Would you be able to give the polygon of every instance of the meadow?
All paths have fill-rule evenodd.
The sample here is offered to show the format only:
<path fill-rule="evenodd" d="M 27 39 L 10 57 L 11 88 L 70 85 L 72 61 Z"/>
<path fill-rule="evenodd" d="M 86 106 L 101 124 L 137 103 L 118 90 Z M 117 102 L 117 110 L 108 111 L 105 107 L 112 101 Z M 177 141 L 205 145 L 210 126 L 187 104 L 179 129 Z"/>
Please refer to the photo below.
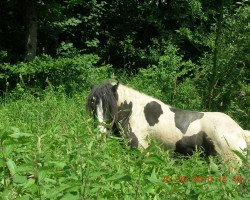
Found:
<path fill-rule="evenodd" d="M 31 200 L 60 199 L 64 200 L 93 199 L 99 200 L 104 199 L 155 199 L 250 199 L 250 173 L 246 165 L 248 161 L 244 155 L 237 153 L 245 165 L 239 166 L 235 163 L 221 163 L 218 157 L 203 158 L 200 151 L 195 152 L 193 156 L 183 157 L 165 149 L 154 140 L 146 150 L 141 152 L 128 146 L 128 142 L 113 135 L 104 142 L 103 137 L 96 128 L 96 122 L 85 111 L 86 98 L 90 91 L 91 84 L 111 79 L 154 97 L 171 106 L 182 109 L 198 111 L 217 111 L 226 113 L 234 119 L 243 129 L 250 130 L 250 16 L 249 1 L 209 1 L 201 0 L 179 1 L 152 0 L 146 1 L 125 0 L 121 1 L 73 0 L 56 1 L 34 0 L 3 0 L 0 4 L 0 200 Z"/>
<path fill-rule="evenodd" d="M 142 152 L 135 149 L 131 149 L 123 139 L 113 136 L 104 142 L 94 125 L 93 119 L 85 113 L 85 102 L 89 90 L 75 93 L 71 95 L 66 95 L 62 88 L 56 90 L 52 87 L 48 87 L 37 95 L 19 89 L 2 97 L 0 107 L 0 194 L 0 199 L 16 199 L 20 200 L 33 199 L 135 199 L 250 199 L 249 171 L 244 166 L 232 171 L 228 164 L 221 163 L 215 158 L 202 158 L 199 151 L 192 156 L 187 158 L 176 155 L 169 151 L 164 150 L 161 145 L 153 141 L 150 147 Z"/>

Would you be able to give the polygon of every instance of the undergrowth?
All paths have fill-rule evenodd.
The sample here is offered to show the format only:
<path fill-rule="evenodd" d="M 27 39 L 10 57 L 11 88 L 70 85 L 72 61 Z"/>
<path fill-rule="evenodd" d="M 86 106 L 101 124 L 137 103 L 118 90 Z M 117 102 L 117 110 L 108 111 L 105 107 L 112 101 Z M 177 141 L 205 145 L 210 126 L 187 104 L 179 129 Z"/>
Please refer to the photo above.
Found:
<path fill-rule="evenodd" d="M 225 165 L 219 162 L 215 158 L 205 159 L 200 157 L 200 152 L 196 152 L 192 157 L 183 158 L 163 149 L 160 145 L 153 141 L 150 147 L 143 152 L 130 148 L 125 140 L 112 136 L 104 142 L 94 127 L 94 122 L 85 112 L 85 100 L 88 92 L 77 93 L 68 98 L 63 91 L 54 92 L 51 88 L 36 96 L 27 93 L 7 96 L 1 100 L 0 110 L 0 199 L 102 199 L 242 199 L 250 197 L 249 171 L 242 167 L 237 171 L 232 171 Z"/>

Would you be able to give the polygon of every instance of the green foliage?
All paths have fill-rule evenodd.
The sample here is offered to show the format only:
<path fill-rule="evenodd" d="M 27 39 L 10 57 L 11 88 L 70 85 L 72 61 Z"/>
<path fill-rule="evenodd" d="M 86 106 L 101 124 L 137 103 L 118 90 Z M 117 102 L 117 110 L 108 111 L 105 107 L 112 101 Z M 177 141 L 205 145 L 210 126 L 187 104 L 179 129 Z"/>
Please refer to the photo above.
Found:
<path fill-rule="evenodd" d="M 54 59 L 49 56 L 45 55 L 30 62 L 26 63 L 22 62 L 14 65 L 6 64 L 1 65 L 6 72 L 1 81 L 5 82 L 6 88 L 2 88 L 2 90 L 10 89 L 16 86 L 17 83 L 19 90 L 23 87 L 28 86 L 28 87 L 32 86 L 44 88 L 49 85 L 58 86 L 64 86 L 67 92 L 71 92 L 75 90 L 80 90 L 85 89 L 89 87 L 91 83 L 101 81 L 99 80 L 107 79 L 110 75 L 111 65 L 98 65 L 99 57 L 95 55 L 89 54 L 90 55 L 76 56 L 73 58 L 67 58 Z M 10 82 L 14 85 L 8 85 L 7 82 Z M 12 80 L 15 79 L 15 82 Z"/>
<path fill-rule="evenodd" d="M 201 57 L 199 62 L 202 67 L 199 76 L 199 91 L 202 95 L 204 104 L 208 109 L 208 100 L 212 92 L 212 102 L 210 110 L 217 110 L 225 111 L 229 110 L 230 105 L 237 105 L 237 110 L 240 110 L 244 112 L 244 116 L 249 115 L 248 109 L 245 105 L 249 95 L 246 91 L 246 89 L 249 79 L 249 45 L 250 37 L 249 39 L 250 31 L 249 26 L 246 21 L 249 17 L 249 7 L 242 6 L 235 10 L 235 15 L 230 15 L 227 7 L 223 11 L 223 16 L 220 40 L 217 48 L 218 52 L 216 62 L 217 64 L 216 71 L 214 71 L 214 52 L 207 53 L 202 57 Z M 211 82 L 214 82 L 212 87 L 210 89 Z M 240 104 L 238 100 L 243 100 Z M 215 47 L 213 46 L 214 51 L 215 51 Z"/>
<path fill-rule="evenodd" d="M 7 51 L 0 51 L 0 63 L 5 61 L 5 60 L 7 57 Z"/>
<path fill-rule="evenodd" d="M 94 122 L 85 112 L 84 104 L 86 99 L 87 91 L 68 97 L 62 92 L 56 92 L 48 88 L 45 92 L 36 97 L 25 92 L 17 100 L 8 95 L 1 101 L 0 108 L 0 199 L 7 199 L 169 199 L 223 199 L 248 199 L 250 194 L 248 178 L 249 172 L 242 168 L 238 171 L 233 172 L 227 166 L 220 164 L 212 157 L 209 161 L 200 157 L 201 152 L 197 152 L 190 158 L 175 156 L 162 148 L 160 144 L 153 140 L 149 148 L 143 152 L 128 147 L 127 142 L 112 135 L 105 143 L 99 135 L 98 130 L 94 129 Z M 212 177 L 212 181 L 208 182 L 208 177 Z M 243 183 L 239 180 L 243 177 Z"/>
<path fill-rule="evenodd" d="M 189 159 L 174 157 L 154 143 L 143 153 L 129 149 L 126 142 L 113 136 L 104 143 L 93 125 L 93 121 L 86 114 L 84 108 L 84 100 L 91 84 L 111 77 L 159 99 L 170 105 L 185 109 L 224 111 L 238 121 L 244 129 L 250 129 L 250 90 L 249 86 L 250 74 L 250 29 L 249 25 L 250 9 L 248 1 L 204 1 L 200 0 L 180 1 L 143 1 L 127 0 L 110 2 L 93 0 L 37 1 L 38 23 L 37 58 L 30 62 L 22 62 L 24 51 L 25 24 L 23 20 L 23 1 L 2 0 L 0 4 L 0 87 L 1 95 L 0 118 L 0 199 L 170 199 L 238 199 L 249 198 L 249 172 L 242 166 L 237 175 L 211 158 L 209 162 L 199 157 L 199 152 Z M 178 177 L 183 175 L 192 178 L 198 175 L 206 177 L 211 175 L 214 179 L 213 183 L 195 182 L 178 182 Z M 242 175 L 245 181 L 239 185 L 232 180 L 236 176 Z M 162 183 L 163 176 L 172 176 L 173 182 Z M 218 181 L 220 176 L 227 176 L 228 182 Z M 221 25 L 219 34 L 217 30 L 220 21 Z M 221 20 L 217 17 L 222 13 Z M 243 155 L 238 155 L 244 161 Z M 219 36 L 220 40 L 215 42 Z M 70 93 L 71 97 L 65 95 Z"/>
<path fill-rule="evenodd" d="M 79 56 L 79 52 L 78 51 L 73 45 L 73 43 L 68 43 L 62 42 L 58 48 L 57 51 L 58 51 L 58 55 L 62 56 L 63 57 L 71 57 L 73 58 L 75 56 Z"/>
<path fill-rule="evenodd" d="M 199 109 L 203 106 L 201 104 L 202 102 L 199 96 L 199 94 L 196 88 L 196 84 L 194 80 L 190 79 L 190 76 L 196 77 L 199 72 L 197 67 L 193 62 L 189 61 L 184 61 L 182 56 L 178 54 L 179 49 L 171 44 L 165 46 L 165 49 L 163 53 L 159 58 L 156 64 L 146 69 L 140 69 L 139 73 L 132 78 L 130 84 L 134 85 L 138 89 L 150 95 L 158 98 L 171 105 L 182 108 L 187 108 L 186 105 L 190 109 Z"/>

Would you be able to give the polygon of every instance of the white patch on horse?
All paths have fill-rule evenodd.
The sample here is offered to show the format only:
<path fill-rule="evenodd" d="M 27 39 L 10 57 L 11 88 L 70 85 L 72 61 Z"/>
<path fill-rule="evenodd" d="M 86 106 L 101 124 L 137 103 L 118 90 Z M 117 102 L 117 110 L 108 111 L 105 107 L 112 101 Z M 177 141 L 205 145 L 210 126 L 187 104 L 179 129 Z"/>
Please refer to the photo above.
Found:
<path fill-rule="evenodd" d="M 106 133 L 107 129 L 103 126 L 104 122 L 104 113 L 102 104 L 102 100 L 100 98 L 99 104 L 97 106 L 97 117 L 99 122 L 98 129 L 101 131 L 99 132 Z"/>

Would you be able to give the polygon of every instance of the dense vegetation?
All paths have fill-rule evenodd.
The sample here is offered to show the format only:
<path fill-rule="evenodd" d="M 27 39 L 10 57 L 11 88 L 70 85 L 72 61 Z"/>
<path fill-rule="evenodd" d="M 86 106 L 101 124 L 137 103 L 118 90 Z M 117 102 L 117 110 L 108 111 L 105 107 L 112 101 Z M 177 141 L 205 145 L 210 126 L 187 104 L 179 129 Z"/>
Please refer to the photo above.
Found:
<path fill-rule="evenodd" d="M 243 166 L 237 171 L 232 171 L 214 158 L 206 159 L 199 157 L 200 151 L 188 159 L 184 159 L 162 149 L 159 144 L 152 144 L 149 149 L 141 153 L 128 147 L 126 141 L 113 136 L 104 143 L 98 135 L 92 120 L 85 112 L 85 102 L 91 83 L 110 79 L 116 80 L 157 98 L 168 104 L 185 109 L 225 112 L 231 116 L 245 129 L 250 129 L 250 24 L 250 8 L 248 0 L 238 1 L 225 0 L 215 1 L 192 0 L 188 1 L 138 0 L 109 1 L 89 0 L 66 0 L 62 1 L 32 0 L 1 0 L 0 5 L 0 179 L 0 199 L 150 199 L 241 199 L 250 197 L 249 171 Z M 214 178 L 211 182 L 193 180 L 197 175 Z M 168 181 L 163 182 L 164 176 L 172 176 L 172 182 Z M 184 176 L 188 176 L 190 180 L 186 182 Z M 148 151 L 151 156 L 145 156 Z"/>
<path fill-rule="evenodd" d="M 213 158 L 206 160 L 198 156 L 200 152 L 188 159 L 174 156 L 171 152 L 166 151 L 158 144 L 152 144 L 145 152 L 141 153 L 128 147 L 126 142 L 113 136 L 104 142 L 93 125 L 93 121 L 85 114 L 84 104 L 85 92 L 68 97 L 61 91 L 56 92 L 51 88 L 47 88 L 43 95 L 34 96 L 28 93 L 23 94 L 20 89 L 10 95 L 6 96 L 0 107 L 0 132 L 1 149 L 0 160 L 0 195 L 1 199 L 90 199 L 222 199 L 248 199 L 250 194 L 250 185 L 248 180 L 249 172 L 244 167 L 235 172 L 227 165 L 221 164 Z M 150 156 L 145 156 L 148 151 Z M 165 184 L 163 181 L 165 176 Z"/>

